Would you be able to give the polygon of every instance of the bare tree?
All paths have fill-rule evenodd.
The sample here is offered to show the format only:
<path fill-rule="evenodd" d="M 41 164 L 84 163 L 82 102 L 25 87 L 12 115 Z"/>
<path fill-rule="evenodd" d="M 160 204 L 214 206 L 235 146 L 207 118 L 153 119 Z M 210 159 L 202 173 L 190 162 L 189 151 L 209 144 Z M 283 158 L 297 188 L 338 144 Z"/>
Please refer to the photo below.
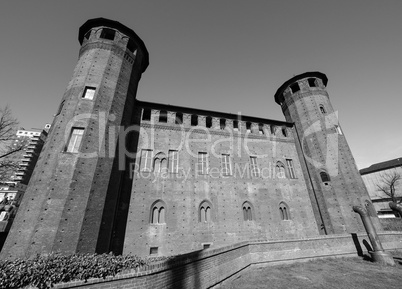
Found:
<path fill-rule="evenodd" d="M 29 141 L 27 138 L 21 139 L 17 142 L 15 132 L 17 129 L 18 123 L 17 119 L 12 116 L 11 109 L 7 106 L 4 108 L 0 108 L 0 181 L 4 181 L 8 179 L 19 167 L 19 162 L 8 158 L 13 154 L 26 148 Z"/>
<path fill-rule="evenodd" d="M 377 190 L 381 191 L 391 198 L 392 202 L 398 204 L 402 202 L 402 196 L 399 196 L 397 190 L 396 192 L 396 187 L 401 179 L 402 177 L 400 173 L 399 173 L 395 170 L 393 170 L 393 171 L 381 174 L 381 178 L 379 182 L 379 184 L 376 184 Z"/>

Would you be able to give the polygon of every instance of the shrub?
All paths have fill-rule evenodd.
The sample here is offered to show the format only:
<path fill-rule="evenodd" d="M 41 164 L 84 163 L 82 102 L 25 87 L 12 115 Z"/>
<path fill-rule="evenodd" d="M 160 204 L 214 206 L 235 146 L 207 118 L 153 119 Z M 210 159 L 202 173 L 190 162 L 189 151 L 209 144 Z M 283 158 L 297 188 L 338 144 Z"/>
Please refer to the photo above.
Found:
<path fill-rule="evenodd" d="M 151 259 L 143 259 L 136 256 L 115 256 L 112 254 L 78 254 L 64 255 L 60 253 L 54 253 L 44 256 L 38 255 L 30 260 L 21 259 L 0 261 L 0 288 L 21 288 L 29 285 L 34 286 L 40 289 L 52 287 L 55 283 L 67 282 L 75 280 L 87 280 L 90 278 L 104 278 L 107 276 L 114 276 L 118 273 L 124 270 L 134 269 L 155 261 Z"/>

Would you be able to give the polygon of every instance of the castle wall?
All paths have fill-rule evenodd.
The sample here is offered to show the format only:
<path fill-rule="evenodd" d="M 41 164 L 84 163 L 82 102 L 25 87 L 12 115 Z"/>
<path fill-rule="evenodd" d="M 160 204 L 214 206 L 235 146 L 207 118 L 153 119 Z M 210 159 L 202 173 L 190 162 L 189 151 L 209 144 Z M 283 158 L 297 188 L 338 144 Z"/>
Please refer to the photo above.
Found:
<path fill-rule="evenodd" d="M 183 117 L 184 125 L 175 124 L 175 112 L 167 111 L 168 119 L 166 123 L 159 122 L 159 111 L 153 108 L 150 121 L 142 121 L 138 146 L 138 156 L 133 167 L 133 184 L 123 254 L 150 255 L 151 247 L 158 248 L 158 255 L 173 255 L 203 249 L 203 244 L 208 244 L 212 247 L 219 247 L 245 240 L 256 239 L 301 238 L 319 235 L 296 151 L 291 127 L 264 123 L 261 134 L 258 123 L 250 123 L 248 132 L 246 119 L 239 121 L 239 130 L 233 129 L 233 120 L 227 118 L 225 130 L 218 127 L 206 128 L 205 116 L 198 115 L 198 126 L 190 126 L 191 116 L 185 113 Z M 145 161 L 141 156 L 141 149 L 152 150 L 152 162 L 163 154 L 167 161 L 167 170 L 158 174 L 154 163 L 151 172 L 144 172 L 141 163 Z M 165 222 L 157 223 L 152 221 L 152 207 L 160 199 L 165 209 Z M 197 169 L 199 151 L 208 153 L 208 174 L 198 174 Z M 222 172 L 222 154 L 229 154 L 232 167 L 232 174 L 226 177 Z M 211 206 L 211 220 L 201 221 L 200 206 L 204 200 Z M 178 173 L 172 173 L 169 150 L 178 150 L 179 168 Z M 259 176 L 253 176 L 250 167 L 250 156 L 257 156 L 257 163 L 260 172 Z M 245 221 L 243 213 L 243 205 L 247 201 L 252 207 L 252 220 Z M 280 209 L 283 201 L 287 206 L 288 220 L 283 220 Z M 286 159 L 293 161 L 295 178 L 291 178 Z M 285 177 L 281 177 L 279 170 L 276 166 L 279 161 L 284 165 Z M 220 119 L 216 117 L 212 124 L 219 124 Z M 286 130 L 286 138 L 283 134 L 282 129 Z"/>

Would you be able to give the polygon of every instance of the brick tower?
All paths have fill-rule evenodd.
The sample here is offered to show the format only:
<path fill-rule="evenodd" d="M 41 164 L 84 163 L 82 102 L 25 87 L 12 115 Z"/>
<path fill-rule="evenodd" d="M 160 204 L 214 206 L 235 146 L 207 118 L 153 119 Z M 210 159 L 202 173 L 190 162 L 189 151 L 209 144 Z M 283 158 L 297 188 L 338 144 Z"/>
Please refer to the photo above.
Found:
<path fill-rule="evenodd" d="M 122 185 L 127 173 L 118 169 L 117 132 L 111 127 L 126 126 L 133 124 L 137 86 L 142 74 L 148 66 L 148 52 L 142 40 L 130 29 L 118 22 L 102 18 L 88 20 L 80 29 L 78 38 L 81 45 L 78 62 L 55 117 L 48 137 L 12 228 L 1 253 L 1 258 L 27 257 L 37 253 L 46 253 L 57 251 L 68 253 L 77 252 L 109 252 L 112 243 L 120 242 L 115 238 L 121 238 L 121 232 L 116 232 L 117 228 L 125 227 L 124 213 L 128 205 L 123 203 L 131 187 Z"/>
<path fill-rule="evenodd" d="M 326 88 L 328 79 L 325 74 L 318 72 L 308 72 L 296 76 L 285 82 L 277 91 L 275 95 L 275 100 L 281 107 L 287 121 L 295 123 L 296 133 L 295 137 L 298 151 L 303 168 L 304 177 L 309 190 L 310 198 L 313 205 L 313 209 L 321 234 L 330 234 L 351 233 L 364 230 L 358 215 L 352 211 L 352 205 L 363 205 L 370 208 L 372 207 L 368 193 L 358 170 L 348 144 L 339 124 L 337 114 L 332 107 Z M 369 209 L 374 223 L 378 228 L 379 222 L 375 211 Z"/>

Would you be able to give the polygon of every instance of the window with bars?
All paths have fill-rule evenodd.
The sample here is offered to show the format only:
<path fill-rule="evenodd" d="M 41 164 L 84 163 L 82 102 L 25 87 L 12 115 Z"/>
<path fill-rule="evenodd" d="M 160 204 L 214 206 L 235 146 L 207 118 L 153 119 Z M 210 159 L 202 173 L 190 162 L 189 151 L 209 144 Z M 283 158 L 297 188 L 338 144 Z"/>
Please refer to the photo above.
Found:
<path fill-rule="evenodd" d="M 199 152 L 198 155 L 198 168 L 197 168 L 199 176 L 200 175 L 204 175 L 208 173 L 208 156 L 206 152 Z"/>
<path fill-rule="evenodd" d="M 178 173 L 178 162 L 179 164 L 178 155 L 178 151 L 176 150 L 169 150 L 169 171 L 172 173 Z"/>
<path fill-rule="evenodd" d="M 152 171 L 152 158 L 153 160 L 152 154 L 152 150 L 150 149 L 142 149 L 141 152 L 141 162 L 140 167 L 141 171 L 150 172 Z"/>
<path fill-rule="evenodd" d="M 66 152 L 74 153 L 78 153 L 79 152 L 79 148 L 83 137 L 84 132 L 84 128 L 72 128 L 71 134 L 69 140 L 66 150 Z"/>
<path fill-rule="evenodd" d="M 257 157 L 253 156 L 250 156 L 250 168 L 251 176 L 254 177 L 259 177 L 260 175 L 260 174 L 257 162 Z"/>
<path fill-rule="evenodd" d="M 293 160 L 291 159 L 286 159 L 287 167 L 288 167 L 289 175 L 291 179 L 295 179 L 296 177 L 296 176 L 293 164 Z"/>
<path fill-rule="evenodd" d="M 230 155 L 228 154 L 222 154 L 221 157 L 222 175 L 227 176 L 231 175 L 232 171 L 231 170 L 231 164 Z"/>

